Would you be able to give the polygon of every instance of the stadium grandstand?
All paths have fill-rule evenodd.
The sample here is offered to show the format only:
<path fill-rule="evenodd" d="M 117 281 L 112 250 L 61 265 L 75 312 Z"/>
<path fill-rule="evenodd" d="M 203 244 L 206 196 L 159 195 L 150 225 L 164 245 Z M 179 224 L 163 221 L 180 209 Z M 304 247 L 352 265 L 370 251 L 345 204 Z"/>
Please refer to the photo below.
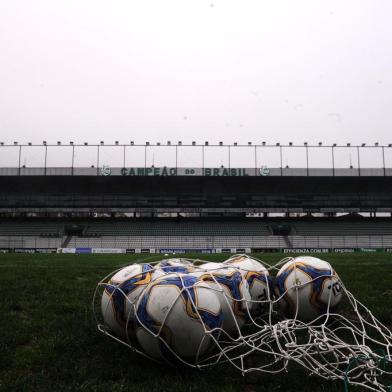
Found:
<path fill-rule="evenodd" d="M 147 143 L 143 146 L 129 145 L 58 145 L 1 145 L 0 190 L 0 249 L 4 252 L 82 252 L 177 253 L 193 251 L 202 252 L 289 252 L 334 251 L 338 252 L 371 251 L 390 251 L 392 247 L 392 146 L 322 146 L 265 145 L 247 145 L 173 144 L 164 145 Z"/>

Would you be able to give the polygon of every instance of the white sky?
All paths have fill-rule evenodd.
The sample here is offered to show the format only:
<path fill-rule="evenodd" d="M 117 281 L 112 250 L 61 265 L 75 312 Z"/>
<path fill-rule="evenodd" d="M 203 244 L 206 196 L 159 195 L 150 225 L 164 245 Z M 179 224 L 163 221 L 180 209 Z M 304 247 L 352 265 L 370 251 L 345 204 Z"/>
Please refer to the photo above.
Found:
<path fill-rule="evenodd" d="M 193 141 L 260 142 L 304 143 L 392 142 L 392 2 L 388 0 L 305 1 L 189 0 L 144 1 L 52 0 L 2 0 L 0 4 L 0 140 L 6 142 L 76 141 L 129 143 L 130 139 L 139 142 Z"/>

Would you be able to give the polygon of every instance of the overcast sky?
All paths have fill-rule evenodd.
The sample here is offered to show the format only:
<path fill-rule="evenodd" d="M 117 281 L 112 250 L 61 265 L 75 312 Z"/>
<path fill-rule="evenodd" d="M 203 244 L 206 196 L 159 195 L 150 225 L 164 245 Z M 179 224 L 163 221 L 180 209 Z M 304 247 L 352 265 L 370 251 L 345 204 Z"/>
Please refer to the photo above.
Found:
<path fill-rule="evenodd" d="M 0 7 L 0 140 L 7 142 L 75 141 L 138 142 L 194 141 L 257 142 L 289 142 L 392 143 L 392 2 L 388 0 L 271 1 L 221 0 L 112 1 L 80 0 L 74 1 L 2 0 Z"/>

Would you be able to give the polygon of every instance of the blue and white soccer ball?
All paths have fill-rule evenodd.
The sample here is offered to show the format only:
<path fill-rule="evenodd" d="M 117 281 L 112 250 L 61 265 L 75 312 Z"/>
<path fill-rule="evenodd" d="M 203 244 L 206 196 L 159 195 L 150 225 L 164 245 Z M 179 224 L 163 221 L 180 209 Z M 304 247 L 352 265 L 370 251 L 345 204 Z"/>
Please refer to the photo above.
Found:
<path fill-rule="evenodd" d="M 224 264 L 237 269 L 248 283 L 249 290 L 252 302 L 252 308 L 251 312 L 252 316 L 257 316 L 262 314 L 268 310 L 271 303 L 272 295 L 271 289 L 272 283 L 269 273 L 266 267 L 257 260 L 254 259 L 245 254 L 241 255 L 234 255 L 224 262 Z"/>
<path fill-rule="evenodd" d="M 126 326 L 132 328 L 133 324 L 134 305 L 138 297 L 149 283 L 163 275 L 163 271 L 155 270 L 151 264 L 132 264 L 115 273 L 106 284 L 101 299 L 101 309 L 103 317 L 105 323 L 118 337 L 123 338 L 127 336 Z"/>
<path fill-rule="evenodd" d="M 223 320 L 221 305 L 216 293 L 204 282 L 193 276 L 184 274 L 175 273 L 161 277 L 148 286 L 137 302 L 135 322 L 136 326 L 136 336 L 140 345 L 145 353 L 155 359 L 175 363 L 183 361 L 194 364 L 215 347 L 214 338 L 218 339 Z"/>
<path fill-rule="evenodd" d="M 329 312 L 333 312 L 341 300 L 343 293 L 339 278 L 336 273 L 328 262 L 314 257 L 306 256 L 303 256 L 292 259 L 283 265 L 276 276 L 275 285 L 276 294 L 279 298 L 279 302 L 284 314 L 288 318 L 295 318 L 304 322 L 310 322 L 323 315 Z"/>
<path fill-rule="evenodd" d="M 166 273 L 189 273 L 193 271 L 194 267 L 192 263 L 186 259 L 182 258 L 174 258 L 170 259 L 167 259 L 163 260 L 157 264 L 155 265 L 155 269 L 159 269 Z"/>
<path fill-rule="evenodd" d="M 238 270 L 223 263 L 210 262 L 201 265 L 198 270 L 190 274 L 196 276 L 205 282 L 216 291 L 222 308 L 223 316 L 223 322 L 222 329 L 230 336 L 237 335 L 249 317 L 252 306 L 251 298 L 247 281 Z"/>

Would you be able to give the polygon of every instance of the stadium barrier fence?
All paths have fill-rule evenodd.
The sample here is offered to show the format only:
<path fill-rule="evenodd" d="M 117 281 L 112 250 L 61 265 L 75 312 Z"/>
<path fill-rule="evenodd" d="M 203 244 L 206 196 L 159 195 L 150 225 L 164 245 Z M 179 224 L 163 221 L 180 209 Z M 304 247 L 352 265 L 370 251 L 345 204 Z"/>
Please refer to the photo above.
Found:
<path fill-rule="evenodd" d="M 269 248 L 263 249 L 237 248 L 217 249 L 213 248 L 209 249 L 197 249 L 193 248 L 173 249 L 166 248 L 162 249 L 150 249 L 130 248 L 126 249 L 122 248 L 0 248 L 0 253 L 52 253 L 75 254 L 140 254 L 145 253 L 156 254 L 174 254 L 197 253 L 207 254 L 218 253 L 267 253 L 301 254 L 320 253 L 392 253 L 392 248 Z"/>

